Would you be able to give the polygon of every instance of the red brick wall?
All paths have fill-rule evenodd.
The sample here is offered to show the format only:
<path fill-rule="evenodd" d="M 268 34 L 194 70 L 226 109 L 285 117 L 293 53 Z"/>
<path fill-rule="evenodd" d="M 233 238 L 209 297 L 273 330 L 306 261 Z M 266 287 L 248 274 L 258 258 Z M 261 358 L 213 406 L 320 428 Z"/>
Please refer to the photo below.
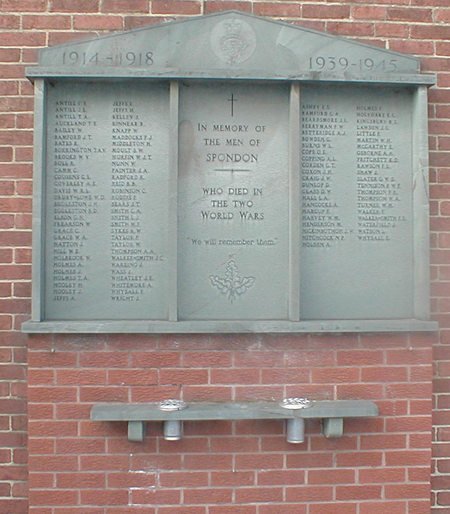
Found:
<path fill-rule="evenodd" d="M 121 514 L 139 512 L 144 505 L 146 513 L 245 514 L 373 514 L 384 510 L 390 513 L 429 513 L 429 497 L 431 406 L 431 336 L 345 336 L 145 336 L 132 337 L 118 336 L 32 336 L 29 343 L 29 379 L 30 513 L 48 514 L 68 512 Z M 96 402 L 140 402 L 180 396 L 186 400 L 230 400 L 277 399 L 287 396 L 304 395 L 318 399 L 376 399 L 382 416 L 369 420 L 348 421 L 343 439 L 327 440 L 321 435 L 318 422 L 308 422 L 306 442 L 301 445 L 287 444 L 280 421 L 205 422 L 185 423 L 185 438 L 179 442 L 163 441 L 160 424 L 151 425 L 144 444 L 126 442 L 126 423 L 89 422 L 90 406 Z M 79 506 L 79 510 L 64 510 L 63 506 Z"/>
<path fill-rule="evenodd" d="M 273 2 L 166 0 L 4 0 L 0 4 L 0 386 L 0 513 L 26 513 L 25 390 L 25 344 L 29 345 L 30 512 L 42 514 L 109 514 L 130 512 L 196 514 L 320 514 L 429 513 L 431 382 L 431 347 L 434 342 L 434 447 L 433 514 L 450 511 L 450 220 L 450 5 L 448 0 L 406 0 Z M 438 335 L 317 336 L 77 336 L 23 336 L 18 330 L 29 314 L 33 88 L 24 77 L 24 66 L 36 62 L 36 48 L 106 31 L 128 29 L 182 15 L 194 15 L 231 8 L 270 16 L 422 57 L 423 70 L 438 73 L 438 85 L 430 91 L 432 275 L 432 309 L 442 328 Z M 285 444 L 279 422 L 202 423 L 186 425 L 186 437 L 176 444 L 160 440 L 160 426 L 152 427 L 144 445 L 126 442 L 126 426 L 88 421 L 90 405 L 100 401 L 151 401 L 181 394 L 186 399 L 270 399 L 294 394 L 326 398 L 363 398 L 376 400 L 383 415 L 377 419 L 349 422 L 343 440 L 325 441 L 314 422 L 307 425 L 307 442 L 299 447 Z"/>

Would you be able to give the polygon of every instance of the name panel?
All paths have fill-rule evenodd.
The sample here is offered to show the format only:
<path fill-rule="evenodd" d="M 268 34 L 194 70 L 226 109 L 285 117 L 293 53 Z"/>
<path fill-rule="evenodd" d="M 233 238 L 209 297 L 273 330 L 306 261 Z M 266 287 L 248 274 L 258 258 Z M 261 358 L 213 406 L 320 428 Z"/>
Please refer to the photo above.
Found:
<path fill-rule="evenodd" d="M 301 319 L 380 319 L 407 318 L 412 312 L 413 285 L 412 139 L 412 94 L 409 90 L 381 89 L 358 87 L 307 87 L 302 87 L 301 118 L 301 214 Z"/>
<path fill-rule="evenodd" d="M 168 85 L 142 83 L 75 83 L 61 82 L 49 87 L 47 98 L 47 145 L 45 274 L 46 278 L 45 313 L 47 319 L 168 319 L 168 190 L 169 102 Z"/>

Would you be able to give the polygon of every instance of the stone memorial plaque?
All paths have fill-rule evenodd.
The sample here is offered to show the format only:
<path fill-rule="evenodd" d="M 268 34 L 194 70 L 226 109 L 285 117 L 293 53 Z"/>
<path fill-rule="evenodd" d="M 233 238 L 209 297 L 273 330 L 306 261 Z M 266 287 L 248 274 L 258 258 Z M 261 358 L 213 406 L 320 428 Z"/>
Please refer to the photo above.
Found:
<path fill-rule="evenodd" d="M 366 319 L 375 316 L 379 318 L 404 318 L 412 311 L 413 290 L 412 205 L 412 93 L 407 90 L 383 90 L 364 87 L 304 87 L 301 98 L 301 208 L 302 212 L 300 265 L 301 271 L 301 315 L 303 319 Z"/>
<path fill-rule="evenodd" d="M 48 107 L 46 183 L 47 205 L 45 255 L 45 312 L 48 319 L 99 319 L 167 319 L 168 262 L 167 242 L 168 211 L 168 120 L 169 98 L 167 85 L 136 83 L 76 83 L 59 82 L 49 89 L 47 100 Z"/>
<path fill-rule="evenodd" d="M 195 84 L 181 88 L 180 95 L 179 203 L 178 271 L 179 319 L 288 319 L 288 197 L 289 171 L 288 154 L 289 88 L 285 85 L 258 85 L 222 83 L 218 84 Z"/>
<path fill-rule="evenodd" d="M 305 28 L 234 11 L 228 11 L 42 49 L 38 65 L 26 71 L 35 84 L 35 116 L 32 320 L 22 326 L 27 332 L 287 332 L 432 330 L 436 326 L 429 318 L 427 88 L 435 77 L 420 73 L 419 59 Z"/>

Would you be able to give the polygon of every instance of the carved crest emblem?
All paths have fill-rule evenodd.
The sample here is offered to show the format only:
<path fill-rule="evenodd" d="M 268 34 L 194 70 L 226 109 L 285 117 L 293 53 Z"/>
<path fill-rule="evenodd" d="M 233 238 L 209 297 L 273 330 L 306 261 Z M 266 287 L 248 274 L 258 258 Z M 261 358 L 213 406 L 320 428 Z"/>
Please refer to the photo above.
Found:
<path fill-rule="evenodd" d="M 224 276 L 210 275 L 210 279 L 211 285 L 219 290 L 222 294 L 226 296 L 232 304 L 236 298 L 243 295 L 247 290 L 251 288 L 255 282 L 255 277 L 251 276 L 246 277 L 242 277 L 234 260 L 233 256 L 230 257 L 226 265 Z"/>
<path fill-rule="evenodd" d="M 256 36 L 252 27 L 244 21 L 236 18 L 232 18 L 219 22 L 213 29 L 211 35 L 211 45 L 213 50 L 217 57 L 229 65 L 238 64 L 243 62 L 250 58 L 256 47 Z"/>

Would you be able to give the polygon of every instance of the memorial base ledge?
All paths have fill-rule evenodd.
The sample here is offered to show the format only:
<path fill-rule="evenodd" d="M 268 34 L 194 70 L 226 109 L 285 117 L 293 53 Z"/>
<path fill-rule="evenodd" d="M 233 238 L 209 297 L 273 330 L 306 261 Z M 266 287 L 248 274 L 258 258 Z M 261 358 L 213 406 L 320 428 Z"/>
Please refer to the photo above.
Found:
<path fill-rule="evenodd" d="M 400 320 L 324 320 L 302 321 L 239 321 L 214 320 L 202 321 L 152 321 L 138 320 L 116 321 L 61 321 L 27 321 L 22 326 L 22 332 L 29 333 L 140 333 L 156 334 L 161 333 L 339 333 L 358 332 L 362 333 L 381 332 L 432 332 L 438 330 L 438 323 L 434 321 L 414 319 L 402 319 Z"/>

